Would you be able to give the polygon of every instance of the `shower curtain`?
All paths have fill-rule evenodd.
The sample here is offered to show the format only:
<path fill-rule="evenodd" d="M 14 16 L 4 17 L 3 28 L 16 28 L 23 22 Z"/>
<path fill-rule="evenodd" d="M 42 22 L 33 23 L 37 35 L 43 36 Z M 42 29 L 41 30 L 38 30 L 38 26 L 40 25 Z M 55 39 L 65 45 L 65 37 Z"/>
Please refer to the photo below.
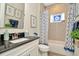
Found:
<path fill-rule="evenodd" d="M 64 49 L 71 52 L 74 52 L 74 47 L 73 40 L 70 35 L 71 32 L 73 28 L 73 23 L 75 22 L 76 10 L 76 4 L 75 3 L 71 3 L 69 4 L 70 6 L 68 13 L 67 28 L 66 31 L 67 29 L 66 34 L 66 41 Z"/>
<path fill-rule="evenodd" d="M 45 11 L 42 13 L 41 13 L 40 17 L 41 15 L 40 22 L 40 26 L 41 24 L 40 29 L 40 40 L 39 40 L 41 44 L 45 44 L 48 45 L 48 11 L 47 10 Z"/>
<path fill-rule="evenodd" d="M 65 43 L 66 41 L 64 49 L 67 51 L 74 52 L 74 47 L 73 40 L 70 35 L 71 32 L 73 28 L 73 23 L 75 22 L 76 10 L 76 4 L 74 3 L 70 3 L 69 6 L 70 4 L 68 14 L 67 20 L 68 18 L 67 22 L 67 26 L 66 29 L 67 27 L 66 32 L 66 34 Z M 41 13 L 40 17 L 41 15 L 40 22 L 40 26 L 41 24 L 40 31 L 40 42 L 38 43 L 44 44 L 48 44 L 48 11 L 47 10 L 45 11 L 42 13 Z"/>

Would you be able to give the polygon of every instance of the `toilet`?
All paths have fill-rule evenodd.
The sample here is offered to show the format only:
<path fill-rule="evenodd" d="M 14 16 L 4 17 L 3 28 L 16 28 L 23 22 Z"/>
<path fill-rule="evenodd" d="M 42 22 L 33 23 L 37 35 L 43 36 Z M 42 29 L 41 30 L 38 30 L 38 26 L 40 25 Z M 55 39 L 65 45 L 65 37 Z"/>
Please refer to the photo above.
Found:
<path fill-rule="evenodd" d="M 41 44 L 39 46 L 39 52 L 40 56 L 47 56 L 48 55 L 49 47 L 47 45 Z"/>

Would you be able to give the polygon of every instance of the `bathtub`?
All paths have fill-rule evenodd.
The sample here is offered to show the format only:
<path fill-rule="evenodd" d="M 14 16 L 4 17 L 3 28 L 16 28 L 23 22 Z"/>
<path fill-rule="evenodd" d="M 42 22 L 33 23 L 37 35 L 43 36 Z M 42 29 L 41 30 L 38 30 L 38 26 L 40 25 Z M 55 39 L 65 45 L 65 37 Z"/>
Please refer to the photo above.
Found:
<path fill-rule="evenodd" d="M 65 42 L 66 41 L 61 41 L 53 40 L 49 40 L 48 44 L 50 49 L 50 52 L 56 53 L 67 56 L 72 56 L 73 54 L 74 53 L 64 50 Z"/>

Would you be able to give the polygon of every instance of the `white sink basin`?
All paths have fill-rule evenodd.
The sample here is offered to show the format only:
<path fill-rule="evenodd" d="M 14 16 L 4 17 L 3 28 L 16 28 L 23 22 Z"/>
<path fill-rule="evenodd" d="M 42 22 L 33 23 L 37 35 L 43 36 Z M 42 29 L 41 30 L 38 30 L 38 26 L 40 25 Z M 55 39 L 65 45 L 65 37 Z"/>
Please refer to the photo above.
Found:
<path fill-rule="evenodd" d="M 30 39 L 26 38 L 21 38 L 19 39 L 18 39 L 10 41 L 12 43 L 17 43 L 22 42 Z"/>

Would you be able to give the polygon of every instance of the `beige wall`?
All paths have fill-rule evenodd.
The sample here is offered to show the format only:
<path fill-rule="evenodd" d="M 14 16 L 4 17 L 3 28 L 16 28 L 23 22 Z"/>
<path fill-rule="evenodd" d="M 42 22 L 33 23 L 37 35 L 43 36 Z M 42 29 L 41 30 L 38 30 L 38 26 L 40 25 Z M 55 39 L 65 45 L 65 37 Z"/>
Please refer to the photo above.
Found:
<path fill-rule="evenodd" d="M 48 33 L 49 31 L 48 35 L 48 39 L 55 40 L 59 40 L 64 41 L 65 40 L 66 28 L 67 14 L 68 8 L 68 4 L 55 4 L 51 5 L 49 8 L 48 6 L 49 16 L 49 26 Z M 50 23 L 50 15 L 53 14 L 59 13 L 63 13 L 64 11 L 65 15 L 65 21 L 64 21 L 60 23 Z"/>
<path fill-rule="evenodd" d="M 40 4 L 38 3 L 28 3 L 26 4 L 25 5 L 25 15 L 26 13 L 24 23 L 24 29 L 26 29 L 29 33 L 29 35 L 33 35 L 34 31 L 35 32 L 39 33 L 40 31 Z M 36 28 L 32 28 L 31 26 L 30 19 L 30 15 L 33 15 L 37 17 L 37 27 Z"/>
<path fill-rule="evenodd" d="M 46 8 L 42 2 L 40 5 L 40 13 L 44 12 L 46 9 Z"/>
<path fill-rule="evenodd" d="M 4 3 L 0 3 L 0 28 L 4 27 L 4 19 L 5 9 L 4 11 L 5 7 L 5 4 Z"/>

